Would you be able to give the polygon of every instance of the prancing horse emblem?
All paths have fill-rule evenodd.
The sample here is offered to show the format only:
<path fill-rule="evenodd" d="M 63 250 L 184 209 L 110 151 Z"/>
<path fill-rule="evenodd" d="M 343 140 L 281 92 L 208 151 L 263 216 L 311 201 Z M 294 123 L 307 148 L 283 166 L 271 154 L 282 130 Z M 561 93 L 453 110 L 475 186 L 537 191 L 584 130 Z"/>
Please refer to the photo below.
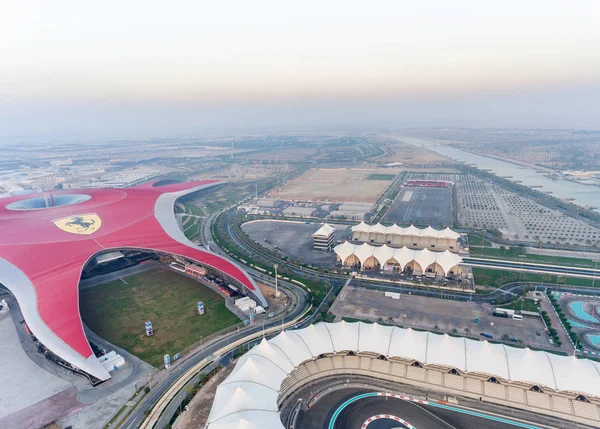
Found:
<path fill-rule="evenodd" d="M 54 220 L 53 223 L 60 229 L 66 232 L 76 234 L 92 234 L 100 228 L 102 224 L 101 218 L 95 214 L 85 214 L 81 215 L 76 215 Z"/>

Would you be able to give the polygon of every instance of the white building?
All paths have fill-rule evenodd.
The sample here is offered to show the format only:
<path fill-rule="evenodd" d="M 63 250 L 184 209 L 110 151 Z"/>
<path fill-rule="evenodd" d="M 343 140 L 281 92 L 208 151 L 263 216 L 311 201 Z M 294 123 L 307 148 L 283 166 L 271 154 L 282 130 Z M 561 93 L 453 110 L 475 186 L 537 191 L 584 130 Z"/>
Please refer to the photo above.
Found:
<path fill-rule="evenodd" d="M 326 251 L 330 251 L 333 247 L 335 240 L 335 228 L 330 225 L 326 223 L 318 229 L 313 235 L 313 244 L 315 250 Z"/>
<path fill-rule="evenodd" d="M 291 206 L 283 210 L 283 215 L 287 216 L 310 217 L 311 216 L 315 213 L 316 209 L 312 207 L 301 207 Z"/>

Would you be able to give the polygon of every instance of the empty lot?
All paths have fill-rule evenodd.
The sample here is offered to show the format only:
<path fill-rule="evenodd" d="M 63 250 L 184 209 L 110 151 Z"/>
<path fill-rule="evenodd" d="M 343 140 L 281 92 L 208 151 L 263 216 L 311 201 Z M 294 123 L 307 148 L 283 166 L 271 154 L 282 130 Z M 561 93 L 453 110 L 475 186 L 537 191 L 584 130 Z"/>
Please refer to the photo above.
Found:
<path fill-rule="evenodd" d="M 309 170 L 285 185 L 278 190 L 274 190 L 269 193 L 269 197 L 291 200 L 337 202 L 376 202 L 379 197 L 392 182 L 392 180 L 368 180 L 369 177 L 389 178 L 391 174 L 397 174 L 400 170 L 369 168 L 319 168 Z"/>

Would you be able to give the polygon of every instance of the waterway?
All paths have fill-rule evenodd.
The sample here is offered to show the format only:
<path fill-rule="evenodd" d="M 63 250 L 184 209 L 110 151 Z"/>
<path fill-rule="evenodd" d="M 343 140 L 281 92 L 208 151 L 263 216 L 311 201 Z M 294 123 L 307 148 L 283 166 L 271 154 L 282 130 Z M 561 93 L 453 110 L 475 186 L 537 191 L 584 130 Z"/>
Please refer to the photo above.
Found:
<path fill-rule="evenodd" d="M 432 141 L 408 136 L 400 136 L 400 140 L 406 143 L 425 148 L 441 155 L 463 163 L 472 165 L 482 170 L 486 170 L 498 176 L 506 178 L 514 182 L 519 182 L 523 185 L 534 188 L 538 191 L 548 193 L 558 198 L 572 200 L 571 202 L 583 206 L 596 207 L 600 206 L 600 187 L 587 185 L 565 180 L 553 180 L 546 176 L 540 171 L 497 159 L 468 152 L 451 146 L 438 144 Z"/>

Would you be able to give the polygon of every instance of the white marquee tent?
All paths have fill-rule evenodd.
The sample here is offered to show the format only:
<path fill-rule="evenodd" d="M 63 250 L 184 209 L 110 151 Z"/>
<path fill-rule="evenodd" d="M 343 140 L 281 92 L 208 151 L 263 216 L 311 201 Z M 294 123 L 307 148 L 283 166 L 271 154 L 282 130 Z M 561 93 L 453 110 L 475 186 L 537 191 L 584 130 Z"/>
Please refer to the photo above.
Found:
<path fill-rule="evenodd" d="M 463 262 L 462 258 L 458 255 L 447 250 L 443 252 L 434 252 L 427 249 L 416 250 L 405 247 L 399 248 L 393 248 L 386 245 L 380 246 L 373 246 L 367 243 L 356 245 L 346 241 L 333 249 L 343 264 L 350 255 L 355 255 L 363 266 L 370 257 L 374 257 L 382 267 L 391 261 L 395 261 L 400 265 L 400 269 L 403 270 L 405 266 L 413 261 L 417 262 L 421 267 L 424 272 L 431 264 L 436 263 L 441 267 L 446 275 L 453 267 Z"/>
<path fill-rule="evenodd" d="M 465 373 L 477 373 L 512 381 L 525 382 L 556 390 L 600 397 L 600 363 L 585 359 L 581 359 L 480 341 L 375 324 L 339 322 L 330 324 L 322 323 L 293 331 L 285 331 L 269 341 L 264 340 L 240 359 L 232 373 L 218 388 L 208 421 L 208 429 L 255 429 L 284 429 L 278 414 L 277 400 L 281 384 L 291 371 L 305 361 L 316 358 L 322 354 L 348 351 L 361 352 L 371 352 L 389 357 L 399 357 L 410 360 L 415 360 L 425 365 L 434 364 L 456 369 Z"/>
<path fill-rule="evenodd" d="M 352 232 L 377 233 L 388 235 L 399 235 L 436 238 L 439 239 L 445 238 L 457 240 L 460 236 L 460 234 L 455 232 L 448 227 L 442 230 L 437 230 L 429 226 L 423 229 L 418 228 L 413 225 L 405 228 L 399 226 L 395 224 L 387 227 L 379 223 L 373 225 L 369 225 L 363 222 L 352 227 Z"/>

